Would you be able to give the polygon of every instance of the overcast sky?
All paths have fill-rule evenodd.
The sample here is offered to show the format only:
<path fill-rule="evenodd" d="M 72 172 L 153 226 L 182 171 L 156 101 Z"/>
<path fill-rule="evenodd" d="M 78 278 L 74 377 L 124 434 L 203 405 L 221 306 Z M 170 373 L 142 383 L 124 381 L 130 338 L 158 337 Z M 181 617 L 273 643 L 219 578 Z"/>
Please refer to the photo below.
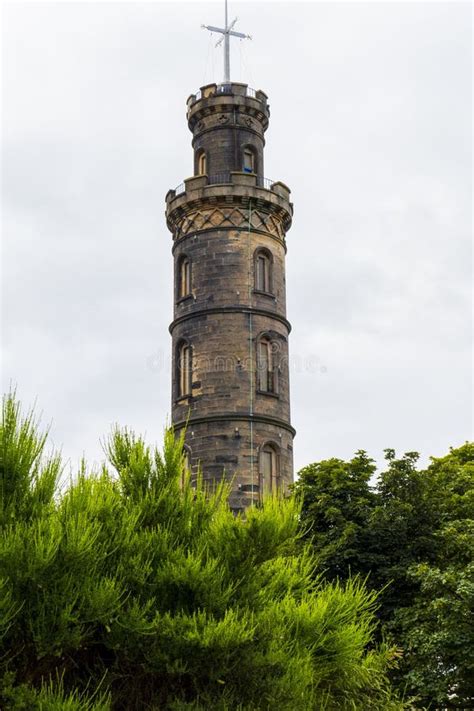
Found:
<path fill-rule="evenodd" d="M 239 16 L 238 28 L 254 38 L 233 46 L 231 76 L 267 92 L 272 110 L 266 145 L 266 176 L 289 184 L 295 209 L 293 226 L 288 234 L 287 281 L 291 359 L 292 424 L 296 427 L 295 468 L 328 456 L 347 457 L 362 447 L 380 462 L 385 447 L 439 456 L 471 437 L 470 327 L 471 233 L 471 70 L 472 32 L 470 3 L 285 3 L 231 2 L 229 14 Z M 185 114 L 185 99 L 205 83 L 221 80 L 221 52 L 200 23 L 222 24 L 224 3 L 174 3 L 14 3 L 3 5 L 3 169 L 2 372 L 5 390 L 12 381 L 25 405 L 36 401 L 45 423 L 52 421 L 51 436 L 74 468 L 84 453 L 91 462 L 103 458 L 99 439 L 108 433 L 113 422 L 129 425 L 158 443 L 170 410 L 170 337 L 167 329 L 172 317 L 172 241 L 164 220 L 164 194 L 192 173 L 192 154 Z"/>

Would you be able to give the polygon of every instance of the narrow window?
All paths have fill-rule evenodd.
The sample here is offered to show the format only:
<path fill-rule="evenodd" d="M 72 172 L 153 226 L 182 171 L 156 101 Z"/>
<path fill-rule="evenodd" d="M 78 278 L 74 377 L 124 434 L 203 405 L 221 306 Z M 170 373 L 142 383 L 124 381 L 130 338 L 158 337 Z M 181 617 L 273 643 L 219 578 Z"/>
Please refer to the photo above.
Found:
<path fill-rule="evenodd" d="M 188 257 L 182 257 L 179 263 L 179 279 L 178 298 L 182 298 L 191 294 L 191 265 L 190 261 Z"/>
<path fill-rule="evenodd" d="M 254 152 L 249 148 L 244 149 L 243 156 L 243 171 L 246 172 L 251 173 L 255 172 L 255 159 Z"/>
<path fill-rule="evenodd" d="M 198 159 L 198 174 L 201 175 L 205 175 L 207 172 L 207 162 L 206 155 L 204 151 L 203 151 L 199 154 Z"/>
<path fill-rule="evenodd" d="M 272 492 L 276 491 L 278 482 L 277 461 L 277 453 L 273 446 L 269 445 L 265 445 L 262 450 L 261 455 L 261 462 L 262 490 L 264 494 L 268 494 Z"/>
<path fill-rule="evenodd" d="M 256 264 L 256 289 L 260 291 L 269 292 L 271 291 L 270 286 L 270 261 L 267 255 L 263 253 L 259 253 L 257 257 Z"/>
<path fill-rule="evenodd" d="M 273 347 L 271 342 L 268 338 L 264 337 L 258 341 L 258 389 L 263 392 L 276 393 L 276 371 L 274 367 Z"/>
<path fill-rule="evenodd" d="M 178 349 L 178 397 L 188 397 L 191 393 L 192 363 L 192 355 L 191 346 L 185 342 L 180 345 Z"/>

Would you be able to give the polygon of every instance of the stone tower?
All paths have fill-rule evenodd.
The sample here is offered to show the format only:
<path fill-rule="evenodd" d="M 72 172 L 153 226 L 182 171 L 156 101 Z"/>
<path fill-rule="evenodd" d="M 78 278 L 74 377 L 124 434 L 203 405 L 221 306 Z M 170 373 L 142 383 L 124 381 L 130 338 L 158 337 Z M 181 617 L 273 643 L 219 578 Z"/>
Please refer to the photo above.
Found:
<path fill-rule="evenodd" d="M 286 317 L 285 276 L 286 233 L 291 225 L 293 211 L 288 187 L 281 182 L 272 182 L 264 177 L 264 134 L 268 126 L 270 112 L 266 94 L 242 83 L 208 84 L 187 100 L 188 126 L 193 135 L 194 175 L 166 196 L 167 225 L 173 236 L 174 274 L 174 319 L 171 325 L 173 364 L 172 387 L 172 421 L 177 431 L 186 426 L 186 449 L 189 466 L 194 477 L 200 463 L 204 480 L 210 482 L 225 478 L 233 481 L 230 504 L 235 512 L 259 501 L 264 492 L 286 488 L 293 480 L 292 445 L 295 432 L 290 423 L 288 340 L 290 325 Z"/>

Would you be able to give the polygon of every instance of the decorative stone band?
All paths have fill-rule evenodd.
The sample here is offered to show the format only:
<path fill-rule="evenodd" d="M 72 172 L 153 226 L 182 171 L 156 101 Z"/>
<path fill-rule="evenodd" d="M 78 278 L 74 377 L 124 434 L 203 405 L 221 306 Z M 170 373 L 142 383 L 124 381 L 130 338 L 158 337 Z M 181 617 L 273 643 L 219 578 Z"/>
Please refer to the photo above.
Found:
<path fill-rule="evenodd" d="M 255 308 L 241 305 L 239 306 L 229 306 L 217 307 L 195 310 L 181 316 L 173 320 L 169 327 L 169 330 L 171 334 L 176 326 L 190 319 L 198 317 L 216 314 L 231 313 L 236 313 L 251 314 L 273 319 L 283 324 L 287 329 L 289 334 L 291 330 L 291 323 L 283 316 L 270 310 Z"/>
<path fill-rule="evenodd" d="M 205 111 L 201 112 L 199 119 L 193 121 L 190 125 L 190 127 L 194 134 L 192 144 L 194 148 L 196 139 L 206 132 L 232 127 L 242 128 L 257 135 L 264 140 L 263 136 L 268 124 L 268 120 L 261 112 L 253 111 L 251 107 L 241 106 L 237 112 L 233 103 L 226 106 L 221 106 L 217 112 L 215 107 L 210 107 Z"/>
<path fill-rule="evenodd" d="M 288 187 L 279 181 L 272 184 L 270 189 L 257 185 L 257 175 L 234 172 L 230 172 L 230 184 L 208 184 L 208 176 L 204 175 L 186 179 L 184 183 L 185 189 L 177 194 L 175 190 L 169 190 L 166 199 L 166 209 L 167 225 L 176 240 L 189 232 L 223 227 L 234 228 L 248 228 L 249 215 L 256 213 L 251 220 L 250 228 L 262 230 L 282 239 L 291 226 L 293 210 L 292 204 L 289 200 L 290 191 Z"/>
<path fill-rule="evenodd" d="M 257 210 L 253 210 L 249 213 L 249 210 L 241 207 L 211 207 L 205 209 L 197 210 L 186 215 L 178 224 L 175 231 L 175 239 L 179 239 L 189 233 L 199 232 L 208 229 L 218 229 L 227 227 L 240 229 L 249 227 L 249 215 L 250 213 L 250 229 L 263 231 L 283 241 L 285 234 L 281 220 L 276 216 Z"/>
<path fill-rule="evenodd" d="M 290 432 L 293 437 L 296 435 L 296 430 L 286 421 L 279 418 L 275 418 L 267 415 L 244 413 L 229 412 L 227 413 L 210 415 L 191 418 L 173 423 L 174 430 L 179 430 L 186 426 L 189 430 L 194 425 L 218 422 L 224 422 L 228 424 L 235 421 L 260 423 L 275 426 Z"/>

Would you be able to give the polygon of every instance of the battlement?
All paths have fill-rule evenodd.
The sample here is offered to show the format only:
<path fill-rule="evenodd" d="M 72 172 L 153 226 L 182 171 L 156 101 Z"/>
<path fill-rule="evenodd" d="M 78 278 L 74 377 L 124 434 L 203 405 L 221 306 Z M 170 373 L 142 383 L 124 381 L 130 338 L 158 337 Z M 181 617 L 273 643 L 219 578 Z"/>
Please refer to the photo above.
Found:
<path fill-rule="evenodd" d="M 165 199 L 167 204 L 176 197 L 186 192 L 207 186 L 228 185 L 237 185 L 251 187 L 257 187 L 273 191 L 280 196 L 289 200 L 290 190 L 282 181 L 275 181 L 255 174 L 238 171 L 231 171 L 212 175 L 199 175 L 190 177 L 186 179 L 174 189 L 168 191 Z"/>
<path fill-rule="evenodd" d="M 232 82 L 219 84 L 213 83 L 201 87 L 195 94 L 190 95 L 187 100 L 187 106 L 189 110 L 196 102 L 214 97 L 230 96 L 241 97 L 246 97 L 254 99 L 258 101 L 265 106 L 268 106 L 268 97 L 263 91 L 254 89 L 243 83 Z"/>
<path fill-rule="evenodd" d="M 190 96 L 187 101 L 187 114 L 188 126 L 195 136 L 201 132 L 204 125 L 215 127 L 211 119 L 210 125 L 206 120 L 212 117 L 218 118 L 222 113 L 228 118 L 221 118 L 222 126 L 228 123 L 234 125 L 238 125 L 237 114 L 241 115 L 243 121 L 247 121 L 248 126 L 253 124 L 256 130 L 262 133 L 267 129 L 270 115 L 270 109 L 267 96 L 263 91 L 253 89 L 245 84 L 233 82 L 226 84 L 211 84 L 201 87 L 197 93 Z"/>
<path fill-rule="evenodd" d="M 272 181 L 257 175 L 238 171 L 233 171 L 213 176 L 201 175 L 188 178 L 174 190 L 169 190 L 166 196 L 166 213 L 168 227 L 172 233 L 176 233 L 177 227 L 186 213 L 208 206 L 213 206 L 223 203 L 229 206 L 234 203 L 240 207 L 252 203 L 257 207 L 277 216 L 285 233 L 291 226 L 293 211 L 293 205 L 290 201 L 290 190 L 282 181 Z"/>

